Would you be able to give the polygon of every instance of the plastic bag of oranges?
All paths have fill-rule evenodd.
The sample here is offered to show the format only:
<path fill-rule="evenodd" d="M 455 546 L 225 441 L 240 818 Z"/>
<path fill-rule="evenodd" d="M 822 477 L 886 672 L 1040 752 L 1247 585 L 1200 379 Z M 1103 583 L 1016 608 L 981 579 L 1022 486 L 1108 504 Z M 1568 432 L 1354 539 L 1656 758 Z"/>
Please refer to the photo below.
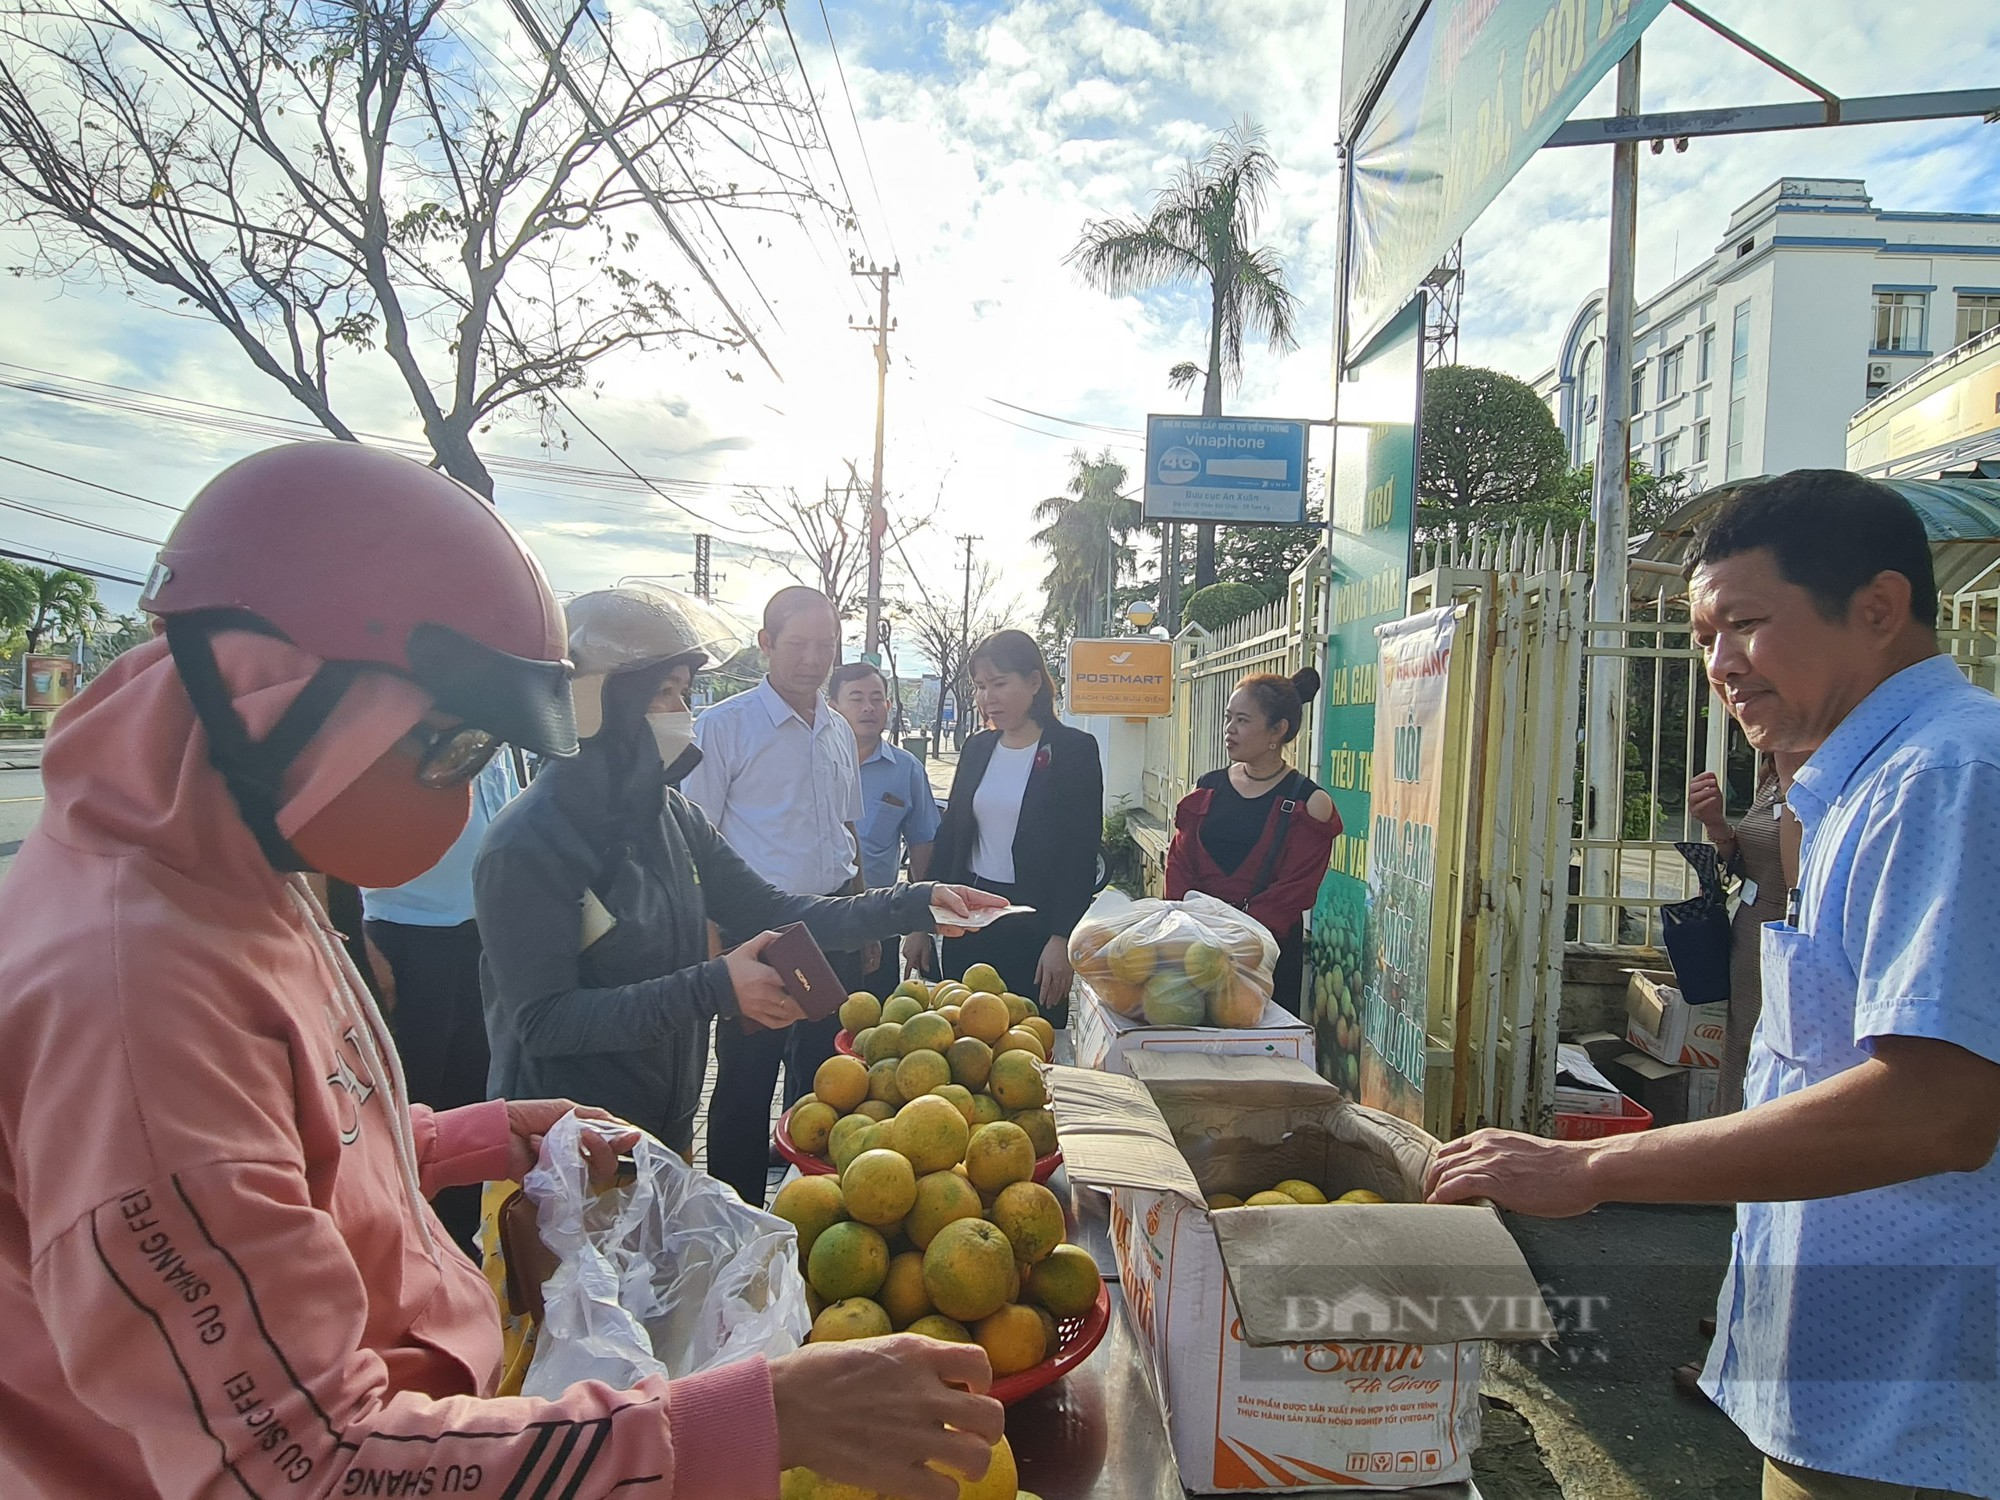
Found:
<path fill-rule="evenodd" d="M 1272 973 L 1279 947 L 1264 925 L 1234 907 L 1200 892 L 1178 901 L 1100 899 L 1072 931 L 1069 948 L 1072 965 L 1104 1002 L 1124 1015 L 1158 1025 L 1246 1028 L 1258 1025 L 1273 989 Z"/>

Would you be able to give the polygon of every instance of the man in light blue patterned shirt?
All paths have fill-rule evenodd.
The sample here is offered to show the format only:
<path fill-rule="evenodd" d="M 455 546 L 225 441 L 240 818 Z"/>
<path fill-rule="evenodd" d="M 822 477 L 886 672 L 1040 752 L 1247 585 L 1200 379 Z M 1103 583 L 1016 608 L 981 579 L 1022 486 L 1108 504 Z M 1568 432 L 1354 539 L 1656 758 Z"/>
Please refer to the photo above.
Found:
<path fill-rule="evenodd" d="M 2000 1497 L 2000 980 L 2000 700 L 1968 683 L 1936 646 L 1937 593 L 1922 521 L 1894 491 L 1837 471 L 1801 471 L 1739 489 L 1697 542 L 1689 568 L 1693 622 L 1711 681 L 1758 750 L 1809 754 L 1789 796 L 1805 838 L 1789 919 L 1763 930 L 1764 997 L 1740 1115 L 1596 1142 L 1566 1143 L 1485 1130 L 1441 1149 L 1430 1174 L 1434 1202 L 1488 1196 L 1506 1207 L 1549 1216 L 1580 1213 L 1602 1201 L 1738 1201 L 1739 1222 L 1702 1386 L 1766 1456 L 1764 1500 L 1910 1500 L 1952 1496 Z"/>

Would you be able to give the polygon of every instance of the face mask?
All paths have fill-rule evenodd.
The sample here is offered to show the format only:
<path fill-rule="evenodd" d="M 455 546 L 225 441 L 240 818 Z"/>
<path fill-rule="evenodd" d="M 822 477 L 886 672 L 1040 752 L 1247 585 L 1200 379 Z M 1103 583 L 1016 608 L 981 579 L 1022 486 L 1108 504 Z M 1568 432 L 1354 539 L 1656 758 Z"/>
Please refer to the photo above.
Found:
<path fill-rule="evenodd" d="M 695 742 L 694 713 L 684 710 L 677 712 L 648 713 L 646 720 L 651 731 L 663 766 L 672 768 L 680 758 Z"/>
<path fill-rule="evenodd" d="M 444 789 L 425 788 L 416 781 L 416 758 L 394 749 L 380 757 L 291 836 L 291 845 L 311 869 L 361 887 L 386 888 L 402 885 L 431 869 L 447 853 L 470 819 L 472 785 Z"/>

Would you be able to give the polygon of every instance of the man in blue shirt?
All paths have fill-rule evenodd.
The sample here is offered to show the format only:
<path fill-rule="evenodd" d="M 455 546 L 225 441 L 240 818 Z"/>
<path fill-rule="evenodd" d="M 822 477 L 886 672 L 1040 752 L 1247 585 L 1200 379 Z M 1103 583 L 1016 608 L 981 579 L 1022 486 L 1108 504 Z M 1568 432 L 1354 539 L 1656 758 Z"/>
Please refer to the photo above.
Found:
<path fill-rule="evenodd" d="M 831 703 L 852 728 L 857 747 L 863 811 L 857 829 L 861 849 L 864 885 L 871 889 L 895 885 L 907 850 L 910 882 L 926 880 L 940 816 L 926 772 L 916 758 L 883 738 L 891 710 L 885 678 L 879 668 L 863 661 L 836 668 L 827 685 Z M 880 944 L 871 944 L 865 954 L 861 987 L 882 997 L 898 981 L 892 964 L 884 965 Z M 914 933 L 904 940 L 903 955 L 907 967 L 925 967 L 929 962 L 930 938 Z"/>
<path fill-rule="evenodd" d="M 403 1066 L 411 1101 L 444 1110 L 487 1099 L 489 1052 L 479 978 L 481 944 L 473 913 L 472 867 L 488 823 L 521 790 L 511 754 L 504 751 L 491 760 L 473 782 L 470 819 L 460 836 L 433 869 L 400 887 L 362 890 L 368 955 Z M 433 1201 L 441 1220 L 456 1241 L 477 1259 L 480 1189 L 448 1188 Z"/>
<path fill-rule="evenodd" d="M 1968 683 L 1936 644 L 1937 594 L 1927 537 L 1912 507 L 1887 488 L 1837 471 L 1801 471 L 1739 489 L 1696 543 L 1689 567 L 1692 622 L 1712 684 L 1757 750 L 1808 755 L 1788 796 L 1805 834 L 1799 883 L 1786 921 L 1763 929 L 1763 999 L 1740 1115 L 1582 1144 L 1483 1130 L 1440 1149 L 1429 1175 L 1432 1202 L 1489 1197 L 1504 1207 L 1552 1217 L 1580 1213 L 1602 1201 L 1738 1201 L 1740 1217 L 1702 1386 L 1766 1456 L 1764 1500 L 1905 1500 L 2000 1496 L 2000 962 L 2000 700 Z"/>

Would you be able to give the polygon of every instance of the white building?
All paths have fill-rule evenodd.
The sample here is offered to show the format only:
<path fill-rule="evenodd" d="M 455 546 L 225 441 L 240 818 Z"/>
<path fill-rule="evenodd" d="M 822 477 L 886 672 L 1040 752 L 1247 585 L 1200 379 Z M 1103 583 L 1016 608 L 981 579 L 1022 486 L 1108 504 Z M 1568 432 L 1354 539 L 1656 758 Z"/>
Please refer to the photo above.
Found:
<path fill-rule="evenodd" d="M 1658 473 L 1685 472 L 1693 490 L 1743 476 L 1845 464 L 1848 420 L 1859 408 L 1945 351 L 2000 324 L 2000 215 L 1892 212 L 1877 209 L 1859 179 L 1783 179 L 1735 210 L 1716 253 L 1637 310 L 1634 339 L 1632 455 Z M 1603 373 L 1604 293 L 1585 300 L 1567 329 L 1556 366 L 1534 382 L 1566 436 L 1575 464 L 1595 459 Z"/>

